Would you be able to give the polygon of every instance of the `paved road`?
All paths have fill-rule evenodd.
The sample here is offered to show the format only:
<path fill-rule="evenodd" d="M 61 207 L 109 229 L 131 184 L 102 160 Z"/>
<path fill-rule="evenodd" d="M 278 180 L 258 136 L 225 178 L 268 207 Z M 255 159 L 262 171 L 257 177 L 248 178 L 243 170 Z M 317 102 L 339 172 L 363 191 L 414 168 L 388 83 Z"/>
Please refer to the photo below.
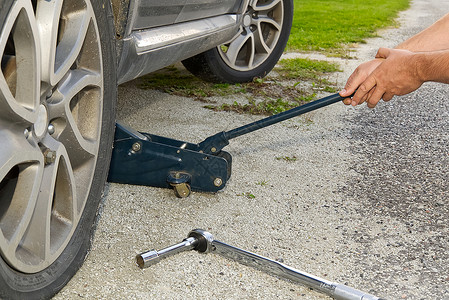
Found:
<path fill-rule="evenodd" d="M 170 190 L 111 184 L 91 253 L 83 267 L 69 284 L 55 299 L 298 299 L 327 299 L 316 292 L 245 267 L 212 254 L 204 255 L 194 252 L 179 254 L 147 270 L 139 270 L 134 263 L 134 254 L 153 248 L 160 248 L 182 240 L 191 229 L 199 227 L 210 231 L 220 240 L 281 261 L 298 269 L 391 299 L 449 299 L 449 225 L 448 218 L 449 114 L 448 87 L 440 84 L 426 84 L 418 92 L 379 105 L 374 111 L 361 107 L 355 109 L 338 104 L 235 140 L 226 148 L 233 156 L 233 175 L 225 190 L 215 195 L 196 193 L 183 200 L 176 199 Z M 161 93 L 138 90 L 133 82 L 120 88 L 119 119 L 137 129 L 197 143 L 212 133 L 233 128 L 258 118 L 253 116 L 211 111 L 201 108 L 202 104 L 185 98 L 173 97 Z M 382 32 L 382 38 L 372 40 L 358 49 L 357 55 L 360 61 L 368 59 L 379 45 L 392 46 L 426 26 L 449 10 L 448 2 L 432 1 L 413 1 L 412 9 L 401 15 L 401 27 Z M 341 62 L 346 71 L 337 78 L 341 84 L 358 61 L 352 60 Z M 297 157 L 287 162 L 281 157 Z M 249 192 L 256 197 L 244 197 Z"/>

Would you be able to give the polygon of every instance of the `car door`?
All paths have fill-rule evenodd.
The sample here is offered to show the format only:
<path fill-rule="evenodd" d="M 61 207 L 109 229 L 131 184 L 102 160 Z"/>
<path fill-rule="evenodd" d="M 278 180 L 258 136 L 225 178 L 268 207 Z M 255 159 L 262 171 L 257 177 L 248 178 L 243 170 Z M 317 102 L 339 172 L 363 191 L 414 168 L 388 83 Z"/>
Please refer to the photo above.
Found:
<path fill-rule="evenodd" d="M 183 9 L 176 20 L 177 23 L 182 22 L 199 19 L 220 15 L 226 14 L 233 13 L 237 12 L 241 6 L 242 0 L 187 0 L 185 4 Z"/>
<path fill-rule="evenodd" d="M 133 21 L 133 30 L 147 29 L 148 28 L 172 24 L 176 21 L 179 15 L 183 10 L 183 8 L 187 0 L 136 0 L 134 3 L 134 9 L 132 10 L 134 14 Z"/>

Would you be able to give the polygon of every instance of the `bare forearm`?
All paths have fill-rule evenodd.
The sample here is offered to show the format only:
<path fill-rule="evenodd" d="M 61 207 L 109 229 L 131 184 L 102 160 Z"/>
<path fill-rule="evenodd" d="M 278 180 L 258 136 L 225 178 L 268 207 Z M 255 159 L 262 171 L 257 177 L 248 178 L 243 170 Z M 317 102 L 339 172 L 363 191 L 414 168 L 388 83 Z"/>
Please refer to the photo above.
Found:
<path fill-rule="evenodd" d="M 446 15 L 429 27 L 421 32 L 412 37 L 395 47 L 397 49 L 403 49 L 408 50 L 413 52 L 417 52 L 445 50 L 449 50 L 449 14 Z"/>
<path fill-rule="evenodd" d="M 440 51 L 416 53 L 416 60 L 417 72 L 422 82 L 432 81 L 436 82 L 449 83 L 449 50 L 444 50 Z"/>

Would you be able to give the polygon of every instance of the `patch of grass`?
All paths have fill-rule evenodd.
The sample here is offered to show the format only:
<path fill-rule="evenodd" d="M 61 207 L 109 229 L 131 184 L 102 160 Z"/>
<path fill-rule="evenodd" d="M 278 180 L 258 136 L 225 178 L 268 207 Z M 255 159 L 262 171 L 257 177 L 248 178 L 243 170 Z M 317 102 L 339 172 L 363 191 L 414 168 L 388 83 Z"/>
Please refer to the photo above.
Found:
<path fill-rule="evenodd" d="M 409 0 L 307 0 L 294 0 L 294 17 L 292 29 L 287 48 L 287 51 L 319 51 L 324 52 L 330 55 L 347 56 L 347 48 L 355 43 L 363 43 L 366 38 L 375 36 L 378 29 L 396 25 L 394 20 L 397 16 L 398 12 L 409 7 Z"/>
<path fill-rule="evenodd" d="M 159 90 L 174 95 L 189 97 L 200 99 L 213 96 L 222 96 L 244 92 L 246 90 L 238 84 L 233 85 L 229 84 L 215 84 L 204 81 L 188 73 L 182 73 L 176 67 L 171 66 L 161 70 L 161 71 L 149 74 L 140 78 L 139 81 L 139 88 L 144 89 L 148 89 Z"/>
<path fill-rule="evenodd" d="M 203 107 L 217 111 L 228 111 L 251 114 L 268 115 L 276 114 L 295 107 L 311 100 L 315 98 L 315 93 L 300 88 L 294 84 L 287 85 L 278 83 L 276 80 L 268 80 L 260 78 L 256 78 L 254 82 L 242 84 L 216 84 L 203 81 L 185 71 L 170 66 L 157 72 L 141 77 L 138 84 L 139 88 L 159 90 L 174 95 L 193 98 L 198 101 L 208 103 Z M 216 105 L 209 97 L 218 96 L 231 96 L 236 94 L 243 95 L 249 102 L 245 104 L 235 102 L 231 104 Z M 321 86 L 318 83 L 315 87 Z M 284 67 L 280 67 L 281 72 Z"/>
<path fill-rule="evenodd" d="M 280 98 L 275 100 L 269 99 L 257 103 L 253 100 L 250 100 L 248 104 L 241 104 L 235 101 L 234 103 L 230 104 L 222 104 L 221 106 L 217 106 L 209 105 L 204 107 L 217 111 L 230 111 L 240 113 L 246 113 L 256 115 L 273 115 L 287 110 L 298 106 L 298 103 L 291 103 Z"/>
<path fill-rule="evenodd" d="M 237 194 L 237 196 L 243 196 L 247 198 L 248 199 L 254 199 L 257 197 L 251 193 L 247 192 L 243 192 L 245 193 Z"/>
<path fill-rule="evenodd" d="M 276 157 L 276 160 L 282 160 L 288 162 L 293 162 L 297 161 L 298 158 L 295 156 L 290 157 L 288 156 L 282 156 L 280 157 Z"/>
<path fill-rule="evenodd" d="M 269 181 L 263 180 L 255 183 L 257 184 L 255 185 L 265 186 L 269 183 L 267 182 Z"/>
<path fill-rule="evenodd" d="M 278 62 L 279 67 L 276 67 L 275 71 L 280 74 L 283 78 L 299 80 L 308 80 L 312 81 L 321 80 L 322 76 L 330 74 L 334 72 L 341 72 L 340 66 L 336 63 L 324 61 L 307 59 L 301 58 L 295 58 L 293 59 L 283 59 Z"/>
<path fill-rule="evenodd" d="M 249 99 L 248 104 L 243 104 L 236 102 L 219 106 L 215 105 L 207 105 L 204 107 L 218 111 L 231 111 L 239 113 L 245 113 L 257 115 L 273 115 L 288 110 L 315 99 L 317 91 L 323 91 L 331 93 L 335 93 L 337 90 L 336 84 L 329 81 L 324 77 L 340 70 L 338 63 L 299 58 L 280 60 L 275 70 L 279 74 L 282 79 L 300 80 L 292 86 L 283 86 L 274 82 L 269 83 L 264 79 L 258 78 L 252 83 L 242 85 L 246 91 L 256 97 L 262 98 L 265 100 L 257 102 L 253 99 Z M 311 82 L 309 90 L 305 91 L 298 88 L 300 82 Z"/>

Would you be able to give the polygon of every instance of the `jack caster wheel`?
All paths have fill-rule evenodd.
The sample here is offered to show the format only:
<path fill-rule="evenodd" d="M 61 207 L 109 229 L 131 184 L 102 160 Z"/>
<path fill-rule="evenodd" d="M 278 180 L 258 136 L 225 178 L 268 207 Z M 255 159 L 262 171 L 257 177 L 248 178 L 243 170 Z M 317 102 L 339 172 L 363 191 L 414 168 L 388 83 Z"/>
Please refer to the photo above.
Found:
<path fill-rule="evenodd" d="M 188 197 L 191 193 L 191 188 L 189 184 L 185 183 L 183 183 L 179 184 L 173 185 L 175 195 L 179 198 L 184 198 Z"/>

